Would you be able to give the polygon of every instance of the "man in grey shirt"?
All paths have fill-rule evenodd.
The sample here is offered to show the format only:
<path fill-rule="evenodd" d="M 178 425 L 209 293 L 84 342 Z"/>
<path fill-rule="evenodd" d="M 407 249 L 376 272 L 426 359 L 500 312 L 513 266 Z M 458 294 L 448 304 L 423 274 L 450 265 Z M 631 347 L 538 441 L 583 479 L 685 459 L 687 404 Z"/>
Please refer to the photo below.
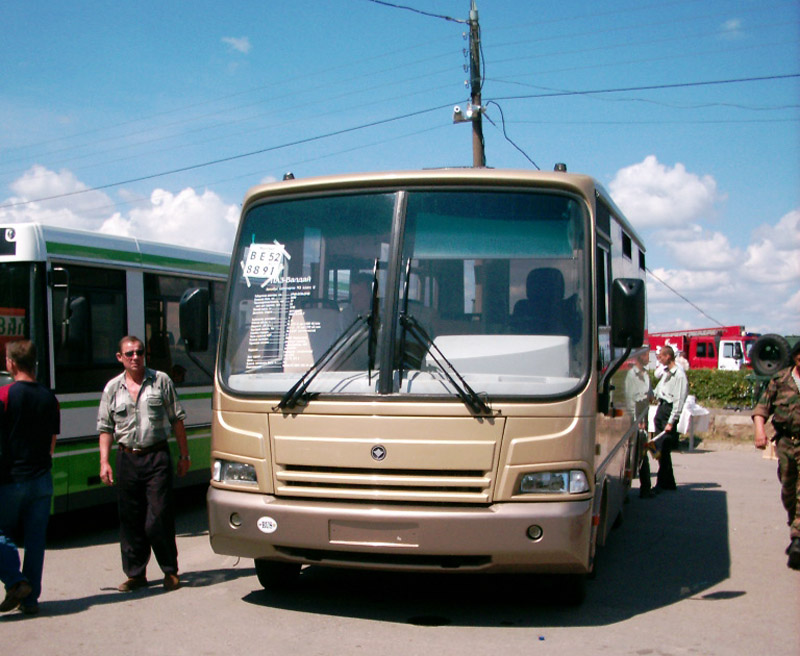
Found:
<path fill-rule="evenodd" d="M 627 409 L 633 420 L 637 422 L 639 429 L 637 438 L 638 442 L 640 493 L 640 498 L 650 498 L 656 495 L 652 492 L 651 475 L 646 444 L 647 440 L 647 427 L 649 406 L 652 395 L 649 372 L 647 370 L 647 355 L 639 355 L 634 359 L 626 377 L 624 389 Z"/>
<path fill-rule="evenodd" d="M 167 441 L 171 431 L 175 434 L 180 454 L 176 472 L 181 478 L 188 472 L 190 464 L 184 420 L 185 416 L 170 378 L 162 372 L 146 368 L 144 362 L 144 344 L 136 336 L 125 336 L 120 342 L 117 358 L 124 368 L 123 373 L 108 382 L 101 397 L 97 420 L 100 448 L 100 478 L 107 485 L 117 484 L 121 551 L 123 569 L 128 578 L 117 588 L 125 593 L 147 585 L 146 568 L 152 551 L 164 574 L 164 588 L 171 591 L 179 587 L 177 552 L 172 491 L 172 465 Z M 112 469 L 109 459 L 112 444 L 115 439 L 117 443 L 116 467 Z"/>

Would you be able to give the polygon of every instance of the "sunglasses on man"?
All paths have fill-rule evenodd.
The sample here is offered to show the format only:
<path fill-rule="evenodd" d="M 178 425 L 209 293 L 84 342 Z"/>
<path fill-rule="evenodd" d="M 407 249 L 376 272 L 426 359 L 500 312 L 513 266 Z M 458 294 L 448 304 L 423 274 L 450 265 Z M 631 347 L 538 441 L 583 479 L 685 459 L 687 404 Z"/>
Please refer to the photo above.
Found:
<path fill-rule="evenodd" d="M 134 350 L 123 352 L 123 355 L 127 358 L 131 358 L 135 355 L 140 357 L 144 355 L 144 349 L 138 349 Z"/>

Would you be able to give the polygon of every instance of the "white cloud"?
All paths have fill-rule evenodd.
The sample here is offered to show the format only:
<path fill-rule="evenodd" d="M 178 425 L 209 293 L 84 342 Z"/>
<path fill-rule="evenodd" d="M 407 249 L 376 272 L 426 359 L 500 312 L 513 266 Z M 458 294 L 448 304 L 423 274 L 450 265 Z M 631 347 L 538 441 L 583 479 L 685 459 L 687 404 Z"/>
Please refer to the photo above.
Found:
<path fill-rule="evenodd" d="M 686 269 L 666 269 L 660 268 L 652 271 L 653 275 L 648 278 L 648 293 L 655 299 L 674 300 L 679 298 L 668 287 L 691 298 L 699 295 L 712 294 L 716 295 L 731 290 L 733 283 L 730 278 L 728 272 L 712 271 L 694 271 Z"/>
<path fill-rule="evenodd" d="M 112 234 L 123 234 L 159 242 L 171 243 L 218 251 L 231 251 L 238 218 L 238 206 L 226 205 L 218 195 L 208 190 L 199 195 L 193 188 L 186 188 L 177 194 L 161 189 L 153 190 L 148 206 L 131 209 L 126 216 L 114 214 L 103 225 L 100 231 Z"/>
<path fill-rule="evenodd" d="M 668 239 L 660 243 L 669 251 L 677 264 L 698 270 L 709 270 L 726 271 L 739 265 L 742 261 L 742 254 L 740 250 L 732 247 L 727 237 L 719 232 L 702 232 L 686 237 L 679 236 L 675 239 Z"/>
<path fill-rule="evenodd" d="M 657 241 L 671 257 L 671 266 L 653 269 L 653 274 L 672 288 L 673 292 L 652 276 L 648 276 L 648 316 L 650 329 L 655 331 L 713 326 L 717 322 L 727 325 L 745 325 L 750 332 L 796 334 L 800 331 L 800 218 L 800 210 L 793 210 L 772 225 L 764 225 L 755 230 L 753 241 L 744 251 L 730 248 L 726 237 L 717 233 L 709 235 L 701 234 L 695 243 L 676 239 L 672 242 Z"/>
<path fill-rule="evenodd" d="M 711 213 L 715 204 L 722 199 L 717 190 L 716 182 L 711 175 L 699 176 L 688 172 L 683 164 L 678 163 L 671 169 L 660 163 L 654 155 L 649 155 L 640 163 L 621 169 L 609 185 L 612 197 L 637 229 L 664 227 L 676 228 L 695 222 Z"/>
<path fill-rule="evenodd" d="M 747 248 L 746 258 L 743 266 L 747 275 L 756 282 L 776 284 L 787 283 L 794 283 L 796 287 L 800 286 L 800 210 L 795 210 L 783 216 L 775 226 L 762 226 L 753 233 L 756 241 Z"/>
<path fill-rule="evenodd" d="M 252 47 L 248 37 L 223 37 L 222 42 L 228 45 L 233 50 L 245 54 L 249 53 Z"/>
<path fill-rule="evenodd" d="M 237 205 L 226 204 L 216 193 L 206 190 L 200 193 L 189 187 L 176 194 L 162 189 L 155 189 L 147 199 L 122 189 L 119 194 L 124 202 L 136 203 L 125 213 L 117 211 L 113 198 L 102 192 L 87 191 L 88 187 L 67 170 L 55 172 L 38 165 L 33 167 L 11 185 L 14 196 L 0 203 L 14 207 L 0 208 L 0 223 L 39 222 L 45 224 L 135 237 L 152 241 L 171 243 L 217 251 L 231 251 L 239 210 Z M 33 199 L 57 197 L 46 201 Z"/>
<path fill-rule="evenodd" d="M 88 191 L 88 187 L 67 170 L 56 172 L 36 164 L 10 185 L 13 195 L 1 204 L 11 206 L 0 209 L 0 221 L 7 223 L 36 222 L 88 230 L 97 230 L 113 207 L 114 203 L 108 195 L 100 191 Z M 54 197 L 52 200 L 35 200 Z"/>
<path fill-rule="evenodd" d="M 754 230 L 749 244 L 741 247 L 733 245 L 727 235 L 717 227 L 710 231 L 703 223 L 713 216 L 718 204 L 725 199 L 712 176 L 692 173 L 679 163 L 671 168 L 661 164 L 653 154 L 641 162 L 620 170 L 609 186 L 613 197 L 649 245 L 651 264 L 659 262 L 653 273 L 675 292 L 648 275 L 648 319 L 650 329 L 654 331 L 712 326 L 717 322 L 727 325 L 744 325 L 751 331 L 790 334 L 800 332 L 800 243 L 800 210 L 791 211 L 773 224 L 764 224 Z"/>
<path fill-rule="evenodd" d="M 795 316 L 800 316 L 800 290 L 798 290 L 788 299 L 784 305 L 785 309 L 790 312 L 794 313 Z"/>
<path fill-rule="evenodd" d="M 742 20 L 737 18 L 733 18 L 726 21 L 721 25 L 720 30 L 721 37 L 724 39 L 730 40 L 742 38 L 744 35 L 742 28 Z"/>

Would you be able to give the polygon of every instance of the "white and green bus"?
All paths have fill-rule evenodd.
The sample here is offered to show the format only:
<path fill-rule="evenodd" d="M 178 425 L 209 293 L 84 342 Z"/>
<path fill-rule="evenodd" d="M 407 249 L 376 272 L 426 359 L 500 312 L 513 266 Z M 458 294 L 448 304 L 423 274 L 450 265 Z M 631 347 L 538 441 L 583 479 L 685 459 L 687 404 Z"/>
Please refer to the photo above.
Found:
<path fill-rule="evenodd" d="M 181 484 L 197 483 L 208 480 L 212 377 L 220 314 L 230 255 L 91 232 L 63 229 L 36 223 L 0 225 L 0 362 L 4 368 L 6 342 L 27 337 L 38 346 L 37 378 L 55 392 L 61 404 L 61 432 L 57 441 L 53 467 L 55 513 L 113 500 L 113 493 L 100 482 L 96 416 L 100 395 L 106 382 L 122 370 L 115 356 L 119 339 L 130 333 L 145 340 L 147 366 L 167 372 L 173 379 L 188 415 L 186 422 L 194 468 Z M 201 299 L 208 298 L 208 327 L 208 348 L 196 355 L 188 353 L 180 336 L 178 306 L 186 289 L 201 290 Z M 11 381 L 7 371 L 0 371 L 0 385 Z"/>

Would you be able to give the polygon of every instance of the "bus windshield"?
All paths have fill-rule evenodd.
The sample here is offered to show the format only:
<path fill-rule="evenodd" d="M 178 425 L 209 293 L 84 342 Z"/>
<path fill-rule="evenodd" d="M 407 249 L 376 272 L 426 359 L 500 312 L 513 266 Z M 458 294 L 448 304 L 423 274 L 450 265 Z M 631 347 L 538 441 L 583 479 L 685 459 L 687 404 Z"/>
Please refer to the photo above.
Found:
<path fill-rule="evenodd" d="M 253 206 L 243 218 L 228 299 L 226 339 L 219 358 L 223 382 L 232 392 L 285 394 L 301 381 L 308 395 L 387 394 L 451 397 L 462 384 L 490 398 L 552 396 L 573 391 L 588 374 L 588 315 L 587 206 L 579 196 L 551 191 L 475 191 L 462 189 L 409 190 L 277 200 Z"/>
<path fill-rule="evenodd" d="M 41 346 L 46 343 L 45 318 L 44 310 L 47 305 L 44 301 L 42 264 L 20 263 L 0 263 L 0 371 L 0 385 L 11 381 L 5 366 L 5 347 L 9 342 L 25 338 L 34 340 L 39 346 L 37 353 L 38 364 L 37 371 L 39 380 L 46 383 L 48 377 L 47 350 Z"/>

